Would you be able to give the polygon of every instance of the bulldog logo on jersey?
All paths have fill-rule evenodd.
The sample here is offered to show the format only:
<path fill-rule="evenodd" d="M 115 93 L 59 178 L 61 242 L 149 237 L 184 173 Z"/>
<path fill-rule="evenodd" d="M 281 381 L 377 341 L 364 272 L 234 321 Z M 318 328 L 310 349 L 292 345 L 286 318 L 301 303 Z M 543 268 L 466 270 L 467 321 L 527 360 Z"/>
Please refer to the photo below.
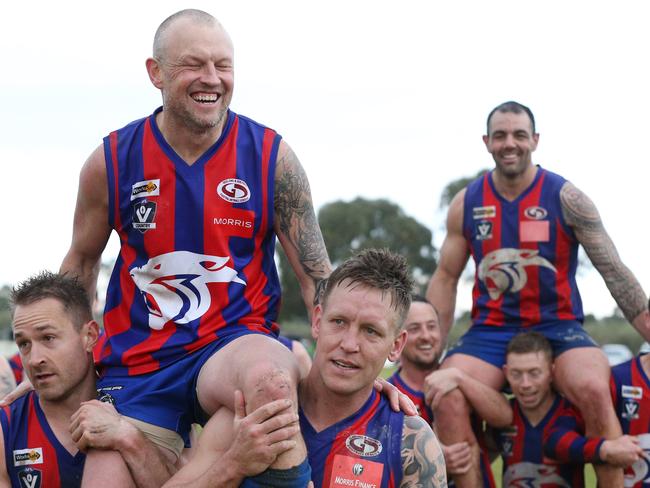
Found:
<path fill-rule="evenodd" d="M 158 331 L 169 321 L 179 324 L 186 324 L 201 317 L 211 306 L 211 296 L 207 283 L 237 283 L 245 286 L 246 282 L 239 278 L 236 270 L 226 265 L 230 261 L 229 257 L 205 255 L 186 251 L 175 251 L 151 258 L 145 265 L 130 269 L 130 275 L 141 293 L 149 313 L 149 327 Z"/>
<path fill-rule="evenodd" d="M 242 203 L 248 201 L 251 196 L 251 191 L 244 180 L 233 178 L 229 178 L 220 182 L 217 188 L 217 192 L 220 197 L 225 200 L 232 203 Z"/>
<path fill-rule="evenodd" d="M 626 469 L 625 474 L 624 487 L 630 487 L 635 486 L 636 483 L 641 482 L 645 485 L 645 484 L 650 482 L 650 434 L 647 433 L 636 436 L 639 441 L 639 445 L 644 451 L 644 455 L 631 466 L 630 468 Z"/>
<path fill-rule="evenodd" d="M 525 267 L 536 266 L 545 267 L 557 273 L 556 268 L 546 259 L 538 255 L 539 250 L 503 248 L 491 252 L 485 255 L 478 266 L 478 276 L 487 288 L 490 299 L 497 300 L 503 293 L 516 293 L 523 289 L 527 283 L 528 278 Z"/>
<path fill-rule="evenodd" d="M 153 221 L 156 213 L 156 203 L 144 200 L 137 203 L 133 206 L 134 211 L 133 214 L 133 228 L 140 231 L 141 233 L 145 233 L 148 230 L 156 228 L 156 223 Z"/>
<path fill-rule="evenodd" d="M 21 488 L 41 488 L 42 482 L 42 474 L 40 470 L 32 468 L 26 468 L 18 473 L 18 477 L 20 481 Z"/>
<path fill-rule="evenodd" d="M 549 487 L 564 488 L 571 488 L 571 485 L 566 482 L 557 472 L 557 467 L 527 462 L 521 462 L 508 467 L 503 477 L 504 482 L 503 486 L 514 487 L 539 488 Z"/>
<path fill-rule="evenodd" d="M 380 441 L 364 435 L 352 434 L 346 440 L 346 447 L 355 454 L 366 457 L 372 457 L 376 456 L 382 452 L 382 445 Z"/>

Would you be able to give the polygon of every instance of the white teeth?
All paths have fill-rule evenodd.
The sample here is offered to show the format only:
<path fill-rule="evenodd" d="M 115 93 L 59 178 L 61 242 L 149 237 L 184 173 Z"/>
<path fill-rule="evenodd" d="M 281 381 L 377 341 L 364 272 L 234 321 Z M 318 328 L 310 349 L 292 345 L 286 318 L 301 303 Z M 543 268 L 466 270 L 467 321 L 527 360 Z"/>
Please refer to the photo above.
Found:
<path fill-rule="evenodd" d="M 341 367 L 350 369 L 354 369 L 354 366 L 349 365 L 336 360 L 334 361 L 336 365 Z"/>
<path fill-rule="evenodd" d="M 201 94 L 199 95 L 195 95 L 194 94 L 193 99 L 201 103 L 212 103 L 216 102 L 218 98 L 218 94 Z"/>

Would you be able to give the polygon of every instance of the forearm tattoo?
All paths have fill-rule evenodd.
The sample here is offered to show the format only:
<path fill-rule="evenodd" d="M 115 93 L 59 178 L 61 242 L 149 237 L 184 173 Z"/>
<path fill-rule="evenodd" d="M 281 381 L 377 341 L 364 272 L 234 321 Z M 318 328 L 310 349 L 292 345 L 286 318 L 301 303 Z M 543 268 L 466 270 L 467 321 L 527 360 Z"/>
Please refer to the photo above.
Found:
<path fill-rule="evenodd" d="M 446 470 L 443 452 L 434 433 L 424 420 L 418 416 L 406 416 L 404 419 L 401 454 L 403 477 L 400 487 L 405 488 L 419 487 L 426 488 L 434 488 L 447 487 Z"/>
<path fill-rule="evenodd" d="M 277 164 L 274 202 L 275 214 L 280 230 L 287 238 L 292 246 L 296 249 L 301 264 L 306 274 L 311 277 L 314 283 L 315 293 L 314 301 L 317 302 L 324 280 L 329 275 L 331 267 L 321 232 L 317 222 L 311 199 L 309 183 L 304 171 L 293 151 L 289 148 L 286 154 L 280 158 Z"/>
<path fill-rule="evenodd" d="M 630 270 L 623 264 L 613 243 L 606 231 L 596 207 L 590 199 L 572 184 L 568 183 L 561 189 L 560 196 L 564 217 L 568 224 L 574 231 L 578 240 L 584 248 L 592 263 L 602 276 L 610 292 L 628 321 L 632 322 L 636 317 L 647 309 L 646 296 L 637 280 Z"/>

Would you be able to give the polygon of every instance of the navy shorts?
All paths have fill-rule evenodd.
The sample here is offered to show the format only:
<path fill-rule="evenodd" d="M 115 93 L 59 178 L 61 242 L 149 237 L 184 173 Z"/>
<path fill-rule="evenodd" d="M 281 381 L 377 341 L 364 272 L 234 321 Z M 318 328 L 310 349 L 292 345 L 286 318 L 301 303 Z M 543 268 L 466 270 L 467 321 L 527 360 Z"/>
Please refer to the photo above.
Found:
<path fill-rule="evenodd" d="M 159 370 L 149 373 L 131 376 L 102 376 L 97 383 L 98 399 L 113 403 L 118 412 L 133 419 L 176 432 L 188 445 L 191 426 L 194 423 L 204 424 L 208 418 L 199 403 L 196 391 L 198 377 L 202 367 L 213 354 L 237 338 L 249 334 L 267 334 L 237 327 L 237 331 L 224 336 L 198 350 Z M 274 334 L 268 337 L 275 339 Z"/>
<path fill-rule="evenodd" d="M 535 331 L 544 335 L 549 341 L 553 349 L 554 358 L 569 349 L 584 347 L 599 347 L 596 341 L 587 333 L 579 322 L 568 322 L 567 321 L 524 328 L 518 327 L 474 325 L 462 336 L 447 353 L 446 357 L 459 353 L 468 355 L 478 358 L 495 366 L 500 369 L 505 364 L 506 350 L 509 341 L 517 334 L 528 331 Z"/>

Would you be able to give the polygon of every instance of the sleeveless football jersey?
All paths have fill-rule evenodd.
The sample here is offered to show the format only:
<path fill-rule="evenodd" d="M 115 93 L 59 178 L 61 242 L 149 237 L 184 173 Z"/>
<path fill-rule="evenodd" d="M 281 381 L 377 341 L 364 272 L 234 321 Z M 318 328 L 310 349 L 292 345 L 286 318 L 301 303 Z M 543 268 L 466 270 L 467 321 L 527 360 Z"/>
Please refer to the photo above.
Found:
<path fill-rule="evenodd" d="M 61 445 L 51 429 L 39 404 L 37 394 L 32 391 L 0 410 L 0 421 L 3 431 L 6 468 L 13 486 L 24 488 L 73 488 L 81 486 L 85 454 L 79 451 L 74 457 Z"/>
<path fill-rule="evenodd" d="M 412 389 L 402 379 L 399 374 L 400 370 L 397 370 L 394 374 L 389 377 L 387 381 L 395 386 L 398 390 L 406 395 L 415 405 L 420 416 L 430 425 L 433 423 L 433 413 L 428 405 L 426 404 L 424 392 Z"/>
<path fill-rule="evenodd" d="M 525 327 L 561 321 L 583 321 L 582 305 L 575 279 L 577 264 L 578 242 L 563 218 L 560 199 L 560 190 L 566 180 L 560 176 L 539 167 L 534 181 L 518 198 L 510 202 L 497 193 L 490 172 L 468 185 L 464 201 L 463 231 L 476 266 L 473 294 L 472 323 L 477 325 Z"/>
<path fill-rule="evenodd" d="M 631 488 L 650 487 L 650 381 L 642 367 L 640 356 L 614 367 L 613 366 L 610 381 L 614 406 L 624 434 L 639 436 L 640 446 L 644 449 L 646 456 L 625 470 L 625 488 Z"/>
<path fill-rule="evenodd" d="M 401 449 L 404 414 L 392 411 L 388 401 L 374 390 L 371 396 L 361 409 L 351 416 L 319 432 L 315 431 L 302 411 L 300 413 L 300 427 L 307 446 L 314 487 L 325 487 L 391 488 L 399 487 L 402 478 Z"/>
<path fill-rule="evenodd" d="M 503 459 L 503 488 L 515 488 L 526 485 L 531 480 L 536 480 L 534 485 L 543 488 L 584 488 L 584 464 L 561 464 L 545 456 L 543 451 L 544 441 L 557 418 L 567 414 L 567 410 L 573 410 L 569 403 L 563 398 L 557 395 L 552 406 L 543 419 L 536 426 L 532 426 L 521 411 L 517 402 L 512 398 L 511 403 L 513 410 L 513 424 L 508 428 L 498 430 L 496 434 L 496 440 Z"/>
<path fill-rule="evenodd" d="M 104 139 L 109 195 L 109 222 L 119 235 L 121 247 L 109 284 L 103 321 L 108 339 L 102 353 L 101 365 L 110 366 L 106 374 L 140 374 L 154 371 L 219 338 L 242 330 L 278 334 L 276 321 L 280 297 L 280 287 L 274 260 L 275 236 L 273 229 L 273 210 L 275 163 L 281 137 L 273 131 L 230 111 L 222 135 L 197 161 L 189 165 L 179 157 L 163 137 L 154 120 L 159 110 L 112 133 Z"/>

